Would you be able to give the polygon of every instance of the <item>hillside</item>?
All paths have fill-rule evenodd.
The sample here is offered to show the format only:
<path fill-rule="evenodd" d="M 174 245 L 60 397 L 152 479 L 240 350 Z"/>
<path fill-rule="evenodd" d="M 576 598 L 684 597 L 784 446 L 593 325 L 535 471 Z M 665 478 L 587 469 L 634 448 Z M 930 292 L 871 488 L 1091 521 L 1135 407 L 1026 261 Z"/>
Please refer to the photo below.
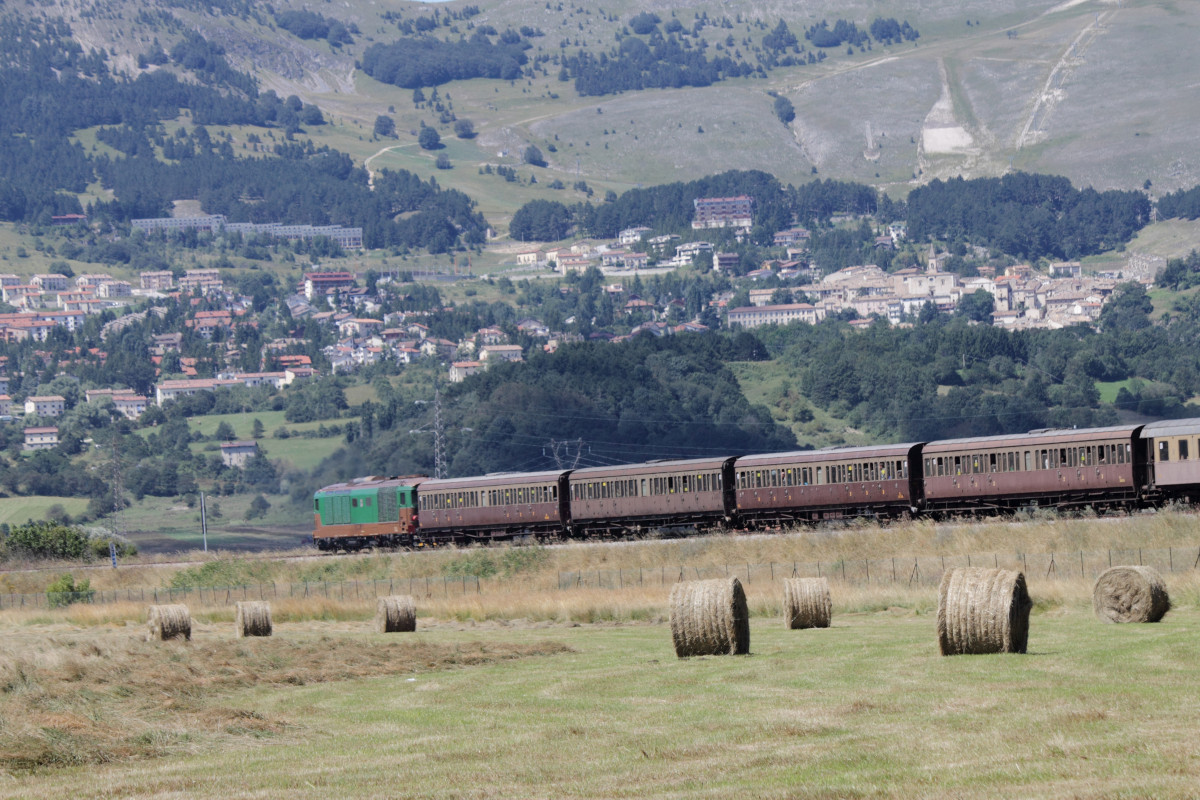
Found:
<path fill-rule="evenodd" d="M 1012 168 L 1065 175 L 1078 185 L 1132 189 L 1150 181 L 1156 193 L 1194 185 L 1200 178 L 1189 135 L 1200 120 L 1200 107 L 1194 97 L 1200 66 L 1186 55 L 1200 19 L 1176 3 L 1022 0 L 997 3 L 868 2 L 793 4 L 774 2 L 716 4 L 673 12 L 668 5 L 619 3 L 598 9 L 566 2 L 398 3 L 382 9 L 360 1 L 331 5 L 284 2 L 265 10 L 228 0 L 210 5 L 186 2 L 94 5 L 68 2 L 22 7 L 19 13 L 65 18 L 81 47 L 108 51 L 110 68 L 135 74 L 156 40 L 167 50 L 191 29 L 223 48 L 233 67 L 253 73 L 263 88 L 319 105 L 332 124 L 305 132 L 314 141 L 349 153 L 360 165 L 408 169 L 472 196 L 489 222 L 502 230 L 513 210 L 535 196 L 573 201 L 584 196 L 570 187 L 580 179 L 599 192 L 701 176 L 726 169 L 762 169 L 795 184 L 817 175 L 874 183 L 897 195 L 934 177 L 996 175 Z M 801 48 L 827 57 L 815 63 L 771 68 L 704 86 L 581 96 L 572 81 L 560 81 L 559 62 L 582 52 L 607 52 L 640 11 L 680 24 L 679 40 L 755 65 Z M 449 41 L 482 29 L 528 29 L 530 67 L 519 80 L 463 79 L 441 85 L 439 99 L 414 104 L 413 90 L 382 84 L 354 67 L 368 48 L 402 38 L 401 25 L 436 15 L 449 18 L 429 35 Z M 803 36 L 812 24 L 844 18 L 865 30 L 877 16 L 905 20 L 920 32 L 916 41 L 817 48 Z M 305 9 L 344 23 L 352 42 L 299 38 L 278 25 L 281 14 Z M 798 47 L 769 54 L 762 42 L 782 19 L 799 42 Z M 437 128 L 447 148 L 437 153 L 417 147 L 416 134 L 423 124 Z M 484 162 L 518 167 L 519 183 L 478 173 Z M 791 102 L 796 117 L 788 126 L 776 118 L 771 91 Z M 378 138 L 372 132 L 377 116 L 394 118 L 398 138 Z M 547 156 L 544 169 L 521 164 L 521 155 L 533 143 Z M 465 140 L 455 137 L 452 118 L 471 120 L 478 135 Z M 435 168 L 437 154 L 448 155 L 452 169 Z"/>

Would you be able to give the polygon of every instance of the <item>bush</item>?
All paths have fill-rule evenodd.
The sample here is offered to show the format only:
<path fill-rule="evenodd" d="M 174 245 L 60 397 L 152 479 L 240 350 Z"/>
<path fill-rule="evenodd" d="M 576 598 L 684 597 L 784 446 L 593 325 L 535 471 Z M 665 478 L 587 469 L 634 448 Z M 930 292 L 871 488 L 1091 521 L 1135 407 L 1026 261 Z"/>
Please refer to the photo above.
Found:
<path fill-rule="evenodd" d="M 470 551 L 459 557 L 454 559 L 443 567 L 443 574 L 449 577 L 465 577 L 487 578 L 496 575 L 498 571 L 498 566 L 490 553 L 485 550 L 478 549 Z"/>
<path fill-rule="evenodd" d="M 92 603 L 96 592 L 90 588 L 90 580 L 85 578 L 77 584 L 70 572 L 61 575 L 47 586 L 46 590 L 48 603 L 51 608 L 64 607 L 74 603 Z"/>
<path fill-rule="evenodd" d="M 79 528 L 54 522 L 31 522 L 13 527 L 6 538 L 6 542 L 9 553 L 28 557 L 41 558 L 80 559 L 90 555 L 89 537 Z"/>
<path fill-rule="evenodd" d="M 436 129 L 427 126 L 422 128 L 418 136 L 418 143 L 421 148 L 427 150 L 436 150 L 442 147 L 440 137 Z"/>
<path fill-rule="evenodd" d="M 243 518 L 247 521 L 259 518 L 265 517 L 267 512 L 271 507 L 271 505 L 262 494 L 258 494 L 252 501 Z"/>
<path fill-rule="evenodd" d="M 540 149 L 531 144 L 525 150 L 523 156 L 524 162 L 533 166 L 542 167 L 546 167 L 547 163 Z"/>

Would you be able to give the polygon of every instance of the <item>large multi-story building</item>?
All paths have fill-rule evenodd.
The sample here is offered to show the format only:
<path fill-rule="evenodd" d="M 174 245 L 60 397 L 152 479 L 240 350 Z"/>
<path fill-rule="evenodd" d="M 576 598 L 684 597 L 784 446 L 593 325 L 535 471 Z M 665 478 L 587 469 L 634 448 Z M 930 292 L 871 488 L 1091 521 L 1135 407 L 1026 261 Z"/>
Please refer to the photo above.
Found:
<path fill-rule="evenodd" d="M 41 417 L 54 417 L 59 416 L 65 411 L 65 398 L 57 395 L 49 396 L 32 396 L 27 398 L 25 402 L 25 414 L 34 415 Z"/>
<path fill-rule="evenodd" d="M 293 225 L 281 223 L 229 223 L 223 215 L 206 215 L 208 216 L 134 219 L 130 221 L 133 228 L 147 234 L 155 231 L 198 230 L 213 232 L 224 231 L 234 233 L 271 236 L 286 239 L 310 239 L 320 237 L 327 237 L 346 249 L 357 249 L 363 247 L 362 227 L 344 228 L 339 225 L 312 226 L 307 224 Z"/>
<path fill-rule="evenodd" d="M 753 306 L 731 309 L 728 313 L 728 321 L 731 326 L 737 325 L 747 329 L 769 324 L 785 324 L 798 321 L 814 324 L 824 316 L 818 308 L 806 303 L 792 304 Z"/>
<path fill-rule="evenodd" d="M 58 427 L 46 426 L 48 427 L 30 427 L 24 429 L 24 439 L 23 450 L 29 450 L 52 449 L 58 445 Z"/>
<path fill-rule="evenodd" d="M 353 288 L 355 284 L 355 278 L 353 273 L 345 271 L 332 271 L 328 272 L 310 272 L 304 274 L 304 292 L 306 297 L 311 300 L 318 296 L 323 296 L 332 292 Z"/>
<path fill-rule="evenodd" d="M 162 270 L 160 271 L 150 271 L 140 273 L 140 288 L 144 290 L 153 290 L 158 291 L 171 289 L 174 285 L 174 274 L 168 270 Z"/>
<path fill-rule="evenodd" d="M 733 227 L 740 228 L 750 228 L 752 224 L 752 210 L 754 199 L 746 194 L 733 197 L 707 198 L 695 198 L 694 203 L 695 214 L 692 223 L 693 229 Z"/>

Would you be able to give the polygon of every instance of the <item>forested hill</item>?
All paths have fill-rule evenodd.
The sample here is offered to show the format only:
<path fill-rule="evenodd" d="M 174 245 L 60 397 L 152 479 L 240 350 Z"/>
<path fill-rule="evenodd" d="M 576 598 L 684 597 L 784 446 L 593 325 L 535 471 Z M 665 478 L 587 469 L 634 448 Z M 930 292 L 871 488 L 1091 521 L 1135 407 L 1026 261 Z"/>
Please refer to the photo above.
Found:
<path fill-rule="evenodd" d="M 775 423 L 767 409 L 750 405 L 724 361 L 764 358 L 767 352 L 751 334 L 733 336 L 683 335 L 660 339 L 645 335 L 619 346 L 604 342 L 567 345 L 554 354 L 534 354 L 528 362 L 505 365 L 471 377 L 447 391 L 443 405 L 451 476 L 554 468 L 552 441 L 584 443 L 579 467 L 667 458 L 686 458 L 782 450 L 796 447 L 795 437 L 785 428 Z M 414 435 L 412 425 L 394 423 L 392 428 L 343 450 L 323 466 L 326 483 L 362 474 L 433 474 L 432 431 Z M 425 409 L 420 420 L 427 421 L 431 410 Z"/>
<path fill-rule="evenodd" d="M 206 213 L 223 214 L 235 221 L 335 224 L 362 227 L 368 247 L 399 245 L 442 252 L 459 243 L 482 243 L 487 224 L 466 195 L 403 171 L 382 172 L 372 192 L 366 172 L 343 153 L 294 140 L 295 135 L 327 123 L 319 107 L 259 90 L 253 77 L 231 69 L 220 48 L 192 32 L 167 53 L 160 48 L 149 57 L 178 71 L 144 72 L 134 79 L 111 73 L 102 54 L 83 52 L 64 23 L 40 23 L 6 15 L 0 18 L 0 88 L 0 221 L 49 223 L 51 215 L 84 212 L 77 195 L 96 181 L 114 197 L 91 204 L 87 215 L 96 222 L 125 223 L 131 218 L 169 215 L 174 199 L 199 199 Z M 208 125 L 240 125 L 281 132 L 284 141 L 251 155 L 236 153 L 228 136 L 209 136 Z M 118 153 L 115 157 L 86 150 L 71 138 L 77 130 L 98 127 L 96 137 Z M 187 108 L 196 128 L 168 131 L 165 123 L 178 117 Z"/>
<path fill-rule="evenodd" d="M 1044 427 L 1089 427 L 1116 424 L 1122 411 L 1135 412 L 1149 418 L 1196 416 L 1199 410 L 1190 400 L 1200 393 L 1200 305 L 1195 295 L 1178 301 L 1161 325 L 1151 320 L 1152 304 L 1143 286 L 1133 283 L 1121 285 L 1104 307 L 1098 331 L 1083 325 L 1056 330 L 1009 331 L 995 326 L 972 324 L 965 315 L 923 314 L 913 327 L 892 327 L 880 320 L 861 333 L 831 319 L 815 326 L 801 325 L 755 330 L 786 374 L 796 375 L 795 390 L 816 407 L 865 431 L 878 441 L 914 441 L 1023 432 Z M 1099 385 L 1105 383 L 1119 387 L 1115 397 L 1102 400 Z"/>

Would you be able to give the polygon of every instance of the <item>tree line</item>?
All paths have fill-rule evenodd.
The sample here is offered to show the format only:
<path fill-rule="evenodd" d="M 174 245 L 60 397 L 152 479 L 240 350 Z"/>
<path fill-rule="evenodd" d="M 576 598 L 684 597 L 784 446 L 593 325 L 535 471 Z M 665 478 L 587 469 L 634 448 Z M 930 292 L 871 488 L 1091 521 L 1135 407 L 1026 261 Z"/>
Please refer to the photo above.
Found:
<path fill-rule="evenodd" d="M 367 74 L 381 82 L 411 89 L 441 85 L 450 81 L 483 78 L 510 80 L 520 77 L 522 68 L 528 61 L 525 51 L 532 46 L 519 34 L 494 42 L 478 28 L 470 38 L 462 38 L 456 41 L 445 41 L 432 37 L 405 37 L 389 44 L 378 43 L 366 48 L 358 65 Z"/>

